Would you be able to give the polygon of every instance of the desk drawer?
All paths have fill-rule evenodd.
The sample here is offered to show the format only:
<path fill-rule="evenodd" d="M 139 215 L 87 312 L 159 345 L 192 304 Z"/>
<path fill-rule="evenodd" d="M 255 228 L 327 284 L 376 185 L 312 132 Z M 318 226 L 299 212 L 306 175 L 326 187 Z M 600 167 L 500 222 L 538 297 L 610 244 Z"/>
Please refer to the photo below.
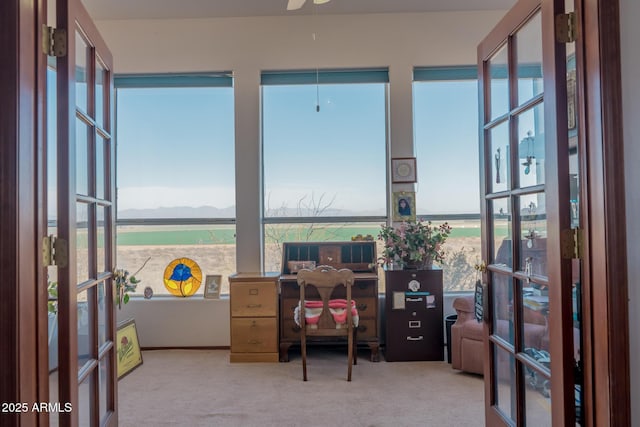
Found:
<path fill-rule="evenodd" d="M 231 305 L 231 316 L 255 317 L 260 316 L 274 316 L 277 312 L 277 303 L 276 288 L 275 284 L 269 283 L 232 283 L 230 287 Z"/>
<path fill-rule="evenodd" d="M 272 318 L 233 318 L 231 328 L 232 333 L 231 340 L 231 347 L 233 352 L 237 353 L 256 352 L 278 352 L 277 326 L 276 317 Z"/>
<path fill-rule="evenodd" d="M 357 335 L 358 341 L 368 339 L 377 338 L 377 319 L 373 318 L 366 319 L 360 318 Z M 299 341 L 300 337 L 300 328 L 292 318 L 282 318 L 281 321 L 282 328 L 280 332 L 281 339 L 287 341 Z"/>

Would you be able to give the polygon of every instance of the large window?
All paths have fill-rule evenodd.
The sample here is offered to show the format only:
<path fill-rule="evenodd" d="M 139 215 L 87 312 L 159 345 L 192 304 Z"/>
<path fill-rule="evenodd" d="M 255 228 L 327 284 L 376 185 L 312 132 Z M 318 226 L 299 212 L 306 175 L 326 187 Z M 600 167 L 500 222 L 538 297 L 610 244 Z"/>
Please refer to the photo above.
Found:
<path fill-rule="evenodd" d="M 386 136 L 387 132 L 386 101 L 388 75 L 387 70 L 337 71 L 264 73 L 262 77 L 262 124 L 263 132 L 265 271 L 280 271 L 282 241 L 306 241 L 349 240 L 358 234 L 376 237 L 381 223 L 386 222 Z"/>
<path fill-rule="evenodd" d="M 202 269 L 203 279 L 206 274 L 219 274 L 223 276 L 222 293 L 228 292 L 227 276 L 236 269 L 235 230 L 234 111 L 232 78 L 222 75 L 207 75 L 118 76 L 115 80 L 117 95 L 117 260 L 118 267 L 133 273 L 149 260 L 136 277 L 142 280 L 136 292 L 141 294 L 146 286 L 150 286 L 155 294 L 168 294 L 163 282 L 164 269 L 173 259 L 185 257 L 196 261 Z M 201 286 L 197 293 L 202 294 L 205 286 Z"/>
<path fill-rule="evenodd" d="M 447 220 L 454 229 L 446 245 L 447 255 L 444 266 L 444 291 L 467 291 L 473 289 L 476 275 L 474 267 L 481 257 L 478 138 L 478 91 L 476 66 L 471 67 L 423 68 L 414 69 L 414 118 L 418 181 L 416 189 L 416 208 L 419 217 L 439 224 Z"/>

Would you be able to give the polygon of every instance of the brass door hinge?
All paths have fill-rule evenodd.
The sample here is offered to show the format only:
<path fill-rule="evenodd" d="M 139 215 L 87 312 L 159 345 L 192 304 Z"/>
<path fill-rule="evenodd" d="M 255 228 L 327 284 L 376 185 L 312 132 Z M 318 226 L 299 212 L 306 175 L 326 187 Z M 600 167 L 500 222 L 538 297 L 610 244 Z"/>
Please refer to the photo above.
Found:
<path fill-rule="evenodd" d="M 573 258 L 581 259 L 583 256 L 583 240 L 584 242 L 583 234 L 583 230 L 579 228 L 574 228 L 563 231 L 561 237 L 561 245 L 562 257 L 565 259 L 575 259 Z"/>
<path fill-rule="evenodd" d="M 61 267 L 66 267 L 68 262 L 68 249 L 66 241 L 63 239 L 51 235 L 43 237 L 42 250 L 42 256 L 43 266 L 51 266 L 55 265 Z"/>
<path fill-rule="evenodd" d="M 58 29 L 44 25 L 43 24 L 42 38 L 43 36 L 42 44 L 44 53 L 49 56 L 60 57 L 66 56 L 67 52 L 67 33 L 65 29 Z"/>
<path fill-rule="evenodd" d="M 555 24 L 556 40 L 561 43 L 573 43 L 576 39 L 576 21 L 575 12 L 571 12 L 569 13 L 556 15 Z"/>

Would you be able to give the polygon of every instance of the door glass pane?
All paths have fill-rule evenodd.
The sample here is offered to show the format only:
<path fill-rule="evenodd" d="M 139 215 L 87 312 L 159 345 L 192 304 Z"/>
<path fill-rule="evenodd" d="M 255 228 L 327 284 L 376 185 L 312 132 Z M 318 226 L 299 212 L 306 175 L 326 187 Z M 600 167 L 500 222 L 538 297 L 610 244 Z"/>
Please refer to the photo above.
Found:
<path fill-rule="evenodd" d="M 77 411 L 80 427 L 86 427 L 93 426 L 92 420 L 93 418 L 92 413 L 95 411 L 94 404 L 95 389 L 94 384 L 95 370 L 90 374 L 89 374 L 79 386 L 78 395 L 79 400 L 78 405 L 79 407 Z M 77 408 L 73 408 L 75 413 Z"/>
<path fill-rule="evenodd" d="M 96 67 L 95 95 L 95 117 L 96 125 L 101 128 L 104 128 L 105 120 L 105 110 L 104 106 L 105 96 L 105 90 L 108 90 L 108 87 L 105 87 L 106 77 L 107 77 L 105 69 L 99 61 L 96 61 L 95 67 Z"/>
<path fill-rule="evenodd" d="M 89 160 L 88 153 L 89 133 L 90 129 L 84 122 L 76 118 L 76 194 L 89 195 L 89 185 L 88 181 L 89 179 L 88 168 Z"/>
<path fill-rule="evenodd" d="M 82 369 L 83 365 L 92 358 L 91 339 L 91 309 L 90 311 L 91 304 L 90 299 L 92 294 L 89 289 L 78 293 L 77 306 L 78 353 L 78 368 Z"/>
<path fill-rule="evenodd" d="M 106 271 L 106 259 L 107 253 L 105 247 L 106 225 L 105 220 L 106 208 L 103 206 L 96 206 L 97 222 L 97 238 L 96 245 L 97 271 L 98 275 L 101 273 Z"/>
<path fill-rule="evenodd" d="M 89 47 L 81 35 L 76 31 L 76 53 L 75 62 L 76 66 L 75 71 L 75 78 L 76 82 L 75 86 L 76 92 L 76 107 L 88 113 L 88 88 L 87 84 L 88 80 L 88 65 L 90 62 L 90 54 L 91 52 Z"/>
<path fill-rule="evenodd" d="M 78 202 L 76 210 L 76 264 L 77 268 L 76 275 L 78 285 L 88 280 L 90 272 L 89 265 L 89 235 L 88 231 L 89 221 L 89 206 L 85 203 Z"/>
<path fill-rule="evenodd" d="M 507 113 L 509 109 L 508 70 L 507 49 L 505 44 L 488 62 L 490 81 L 490 118 L 492 120 Z"/>
<path fill-rule="evenodd" d="M 521 293 L 523 310 L 521 317 L 523 320 L 522 329 L 524 338 L 523 345 L 525 352 L 531 356 L 534 360 L 538 361 L 544 366 L 549 367 L 548 362 L 550 362 L 548 325 L 549 303 L 548 291 L 547 287 L 533 282 L 527 283 L 519 280 L 518 282 Z"/>
<path fill-rule="evenodd" d="M 107 303 L 106 286 L 105 281 L 98 283 L 97 287 L 98 299 L 98 309 L 97 313 L 98 319 L 98 348 L 100 348 L 107 340 L 108 324 L 109 318 L 107 310 Z"/>
<path fill-rule="evenodd" d="M 512 354 L 500 348 L 499 346 L 492 344 L 495 356 L 494 361 L 494 366 L 496 382 L 496 405 L 506 417 L 512 420 L 516 419 L 515 395 L 516 391 L 515 380 L 515 359 Z"/>
<path fill-rule="evenodd" d="M 518 123 L 518 151 L 519 173 L 519 186 L 524 187 L 542 184 L 545 182 L 545 172 L 544 168 L 545 158 L 544 125 L 544 109 L 542 103 L 521 114 L 517 117 Z"/>
<path fill-rule="evenodd" d="M 110 393 L 110 384 L 109 380 L 110 376 L 110 358 L 111 353 L 107 353 L 104 357 L 100 362 L 99 367 L 99 417 L 102 423 L 103 422 L 108 410 L 108 397 Z"/>
<path fill-rule="evenodd" d="M 96 134 L 96 198 L 101 199 L 105 199 L 105 175 L 106 167 L 105 163 L 107 158 L 105 152 L 105 150 L 108 145 L 104 139 Z"/>
<path fill-rule="evenodd" d="M 545 204 L 545 193 L 540 193 L 532 194 L 518 197 L 518 202 L 520 207 L 521 217 L 520 262 L 519 269 L 530 275 L 534 274 L 536 275 L 547 276 L 547 252 L 546 248 L 547 234 L 547 226 Z"/>
<path fill-rule="evenodd" d="M 552 426 L 551 415 L 551 407 L 550 390 L 551 386 L 550 379 L 538 371 L 529 367 L 525 367 L 523 371 L 523 381 L 525 385 L 525 417 L 527 426 Z"/>
<path fill-rule="evenodd" d="M 46 118 L 46 158 L 47 174 L 46 179 L 47 215 L 47 235 L 57 235 L 57 141 L 56 136 L 57 128 L 56 105 L 57 101 L 56 72 L 54 68 L 48 66 L 46 77 L 46 91 L 47 95 L 46 106 L 47 111 Z M 58 362 L 58 311 L 57 296 L 58 292 L 57 285 L 58 281 L 57 266 L 50 266 L 46 267 L 47 275 L 48 299 L 47 307 L 48 311 L 48 361 L 49 383 L 49 401 L 57 402 L 58 380 L 57 376 Z M 56 414 L 50 414 L 50 423 L 58 422 Z"/>
<path fill-rule="evenodd" d="M 493 334 L 499 336 L 512 345 L 514 345 L 513 310 L 513 301 L 511 281 L 511 276 L 497 273 L 491 273 L 493 290 L 492 294 L 493 310 Z"/>
<path fill-rule="evenodd" d="M 580 162 L 581 154 L 578 142 L 579 133 L 578 118 L 578 96 L 576 82 L 577 78 L 575 42 L 566 44 L 567 64 L 567 91 L 569 158 L 570 215 L 572 228 L 581 228 L 580 215 Z M 583 411 L 582 407 L 583 397 L 583 363 L 581 359 L 582 296 L 581 277 L 583 265 L 581 259 L 572 259 L 572 302 L 574 357 L 576 369 L 574 371 L 576 375 L 574 388 L 576 425 L 583 425 Z M 574 12 L 574 2 L 570 0 L 565 1 L 566 12 Z"/>
<path fill-rule="evenodd" d="M 509 146 L 509 135 L 508 122 L 504 122 L 490 130 L 491 152 L 490 150 L 491 162 L 491 181 L 490 186 L 492 192 L 507 191 L 510 187 L 510 181 Z"/>
<path fill-rule="evenodd" d="M 517 53 L 518 95 L 518 104 L 520 105 L 543 92 L 542 66 L 542 25 L 540 11 L 517 33 L 515 38 Z"/>
<path fill-rule="evenodd" d="M 512 241 L 511 232 L 512 225 L 510 198 L 502 198 L 496 199 L 490 201 L 490 210 L 492 214 L 493 245 L 494 249 L 494 258 L 492 263 L 506 266 L 512 268 Z"/>

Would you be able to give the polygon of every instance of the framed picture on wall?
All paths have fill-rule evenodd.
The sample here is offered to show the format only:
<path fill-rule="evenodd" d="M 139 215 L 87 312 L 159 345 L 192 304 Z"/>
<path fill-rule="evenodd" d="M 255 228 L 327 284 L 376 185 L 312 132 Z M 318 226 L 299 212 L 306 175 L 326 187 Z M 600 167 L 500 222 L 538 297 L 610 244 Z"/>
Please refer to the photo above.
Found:
<path fill-rule="evenodd" d="M 416 157 L 407 157 L 405 158 L 392 158 L 392 183 L 413 183 L 417 182 L 416 167 Z"/>
<path fill-rule="evenodd" d="M 209 299 L 219 299 L 220 293 L 221 284 L 222 276 L 220 275 L 206 275 L 205 281 L 204 298 Z"/>
<path fill-rule="evenodd" d="M 393 212 L 392 219 L 394 222 L 409 221 L 416 221 L 415 204 L 415 192 L 402 192 L 393 192 Z"/>

